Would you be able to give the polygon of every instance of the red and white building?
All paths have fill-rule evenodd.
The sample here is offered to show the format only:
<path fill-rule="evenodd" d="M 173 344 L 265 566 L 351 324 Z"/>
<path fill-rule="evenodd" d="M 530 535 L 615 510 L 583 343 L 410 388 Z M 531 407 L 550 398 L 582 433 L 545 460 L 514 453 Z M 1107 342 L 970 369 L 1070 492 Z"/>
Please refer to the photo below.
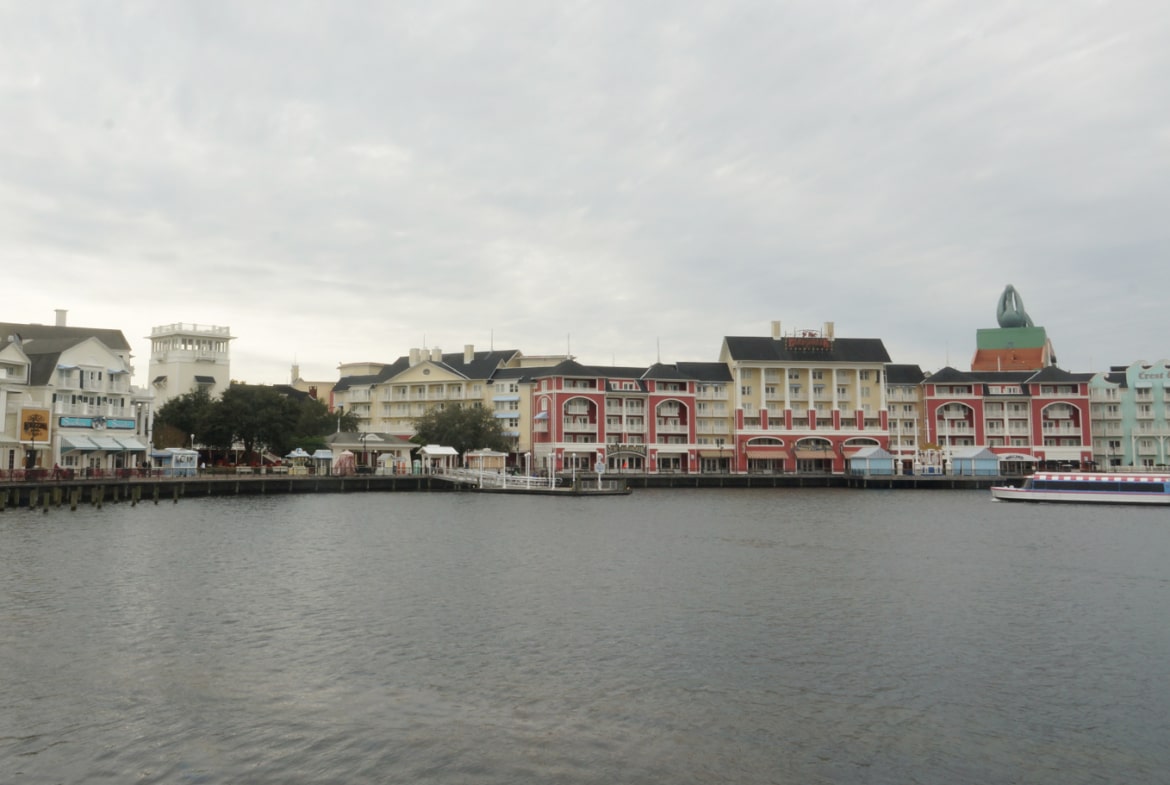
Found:
<path fill-rule="evenodd" d="M 999 457 L 1001 472 L 1005 474 L 1023 473 L 1035 469 L 1089 468 L 1093 463 L 1090 418 L 1089 383 L 1094 375 L 1070 373 L 1053 365 L 1038 370 L 1018 371 L 962 371 L 947 367 L 927 377 L 923 384 L 924 448 L 937 450 L 943 462 L 957 448 L 985 446 Z"/>

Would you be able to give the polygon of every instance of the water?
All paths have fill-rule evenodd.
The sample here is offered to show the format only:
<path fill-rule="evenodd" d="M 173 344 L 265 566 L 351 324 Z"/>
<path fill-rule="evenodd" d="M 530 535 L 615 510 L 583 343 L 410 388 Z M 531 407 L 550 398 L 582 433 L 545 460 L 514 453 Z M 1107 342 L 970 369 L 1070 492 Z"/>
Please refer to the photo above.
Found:
<path fill-rule="evenodd" d="M 179 503 L 40 512 L 14 509 L 0 515 L 0 782 L 11 783 L 1006 783 L 1167 782 L 1170 758 L 1170 523 L 1164 510 L 994 504 L 985 492 L 756 489 L 639 491 L 627 498 L 583 499 L 401 493 L 184 500 Z"/>

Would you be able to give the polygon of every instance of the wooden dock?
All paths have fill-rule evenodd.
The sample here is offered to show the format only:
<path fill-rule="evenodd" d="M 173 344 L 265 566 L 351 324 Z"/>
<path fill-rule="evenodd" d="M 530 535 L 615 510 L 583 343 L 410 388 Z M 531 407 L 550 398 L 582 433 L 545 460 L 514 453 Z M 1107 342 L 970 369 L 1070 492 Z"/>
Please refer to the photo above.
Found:
<path fill-rule="evenodd" d="M 99 506 L 106 504 L 177 503 L 180 499 L 213 496 L 375 492 L 474 492 L 569 496 L 621 496 L 640 488 L 822 488 L 867 489 L 982 490 L 997 484 L 1018 482 L 1021 478 L 953 476 L 870 476 L 795 474 L 655 475 L 632 474 L 604 475 L 600 489 L 595 474 L 559 477 L 557 485 L 550 487 L 546 478 L 512 478 L 502 487 L 467 481 L 454 481 L 442 475 L 359 475 L 341 476 L 240 475 L 211 474 L 194 477 L 142 477 L 28 481 L 0 480 L 0 512 L 13 508 L 75 508 L 84 504 Z"/>

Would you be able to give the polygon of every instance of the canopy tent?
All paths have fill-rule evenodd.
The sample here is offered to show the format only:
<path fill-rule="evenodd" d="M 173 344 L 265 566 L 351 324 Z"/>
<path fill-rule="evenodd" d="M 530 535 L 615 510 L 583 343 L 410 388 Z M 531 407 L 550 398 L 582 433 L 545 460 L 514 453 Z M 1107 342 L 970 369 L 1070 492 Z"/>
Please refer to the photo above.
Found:
<path fill-rule="evenodd" d="M 308 463 L 313 456 L 302 448 L 298 447 L 284 457 L 290 463 L 289 474 L 308 474 Z"/>
<path fill-rule="evenodd" d="M 453 468 L 458 464 L 459 454 L 453 447 L 440 445 L 426 445 L 418 450 L 422 468 L 426 471 L 433 471 Z"/>
<path fill-rule="evenodd" d="M 343 450 L 335 455 L 333 460 L 332 471 L 334 475 L 346 476 L 356 473 L 356 461 L 354 453 L 348 450 Z"/>
<path fill-rule="evenodd" d="M 314 472 L 319 475 L 326 475 L 330 474 L 333 460 L 333 454 L 331 450 L 321 448 L 314 451 L 311 457 Z"/>

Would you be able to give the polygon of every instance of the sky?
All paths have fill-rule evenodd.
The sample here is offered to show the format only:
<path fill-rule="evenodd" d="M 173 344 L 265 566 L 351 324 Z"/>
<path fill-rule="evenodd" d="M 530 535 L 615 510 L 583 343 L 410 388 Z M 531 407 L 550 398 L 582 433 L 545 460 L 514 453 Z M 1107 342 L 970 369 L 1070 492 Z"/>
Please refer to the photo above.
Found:
<path fill-rule="evenodd" d="M 67 309 L 69 325 L 121 329 L 134 348 L 137 384 L 147 383 L 150 328 L 178 322 L 231 327 L 232 378 L 253 383 L 287 383 L 294 362 L 308 380 L 336 380 L 340 362 L 391 362 L 415 347 L 517 349 L 527 355 L 572 353 L 585 365 L 717 360 L 723 337 L 818 328 L 831 321 L 838 337 L 881 338 L 896 363 L 969 368 L 978 329 L 996 327 L 996 304 L 1006 285 L 1015 285 L 1033 322 L 1046 328 L 1061 367 L 1077 373 L 1170 356 L 1166 314 L 1170 285 L 1170 5 L 1161 0 L 940 0 L 936 2 L 568 0 L 556 3 L 509 0 L 82 2 L 0 2 L 0 321 L 53 323 L 55 309 Z"/>

